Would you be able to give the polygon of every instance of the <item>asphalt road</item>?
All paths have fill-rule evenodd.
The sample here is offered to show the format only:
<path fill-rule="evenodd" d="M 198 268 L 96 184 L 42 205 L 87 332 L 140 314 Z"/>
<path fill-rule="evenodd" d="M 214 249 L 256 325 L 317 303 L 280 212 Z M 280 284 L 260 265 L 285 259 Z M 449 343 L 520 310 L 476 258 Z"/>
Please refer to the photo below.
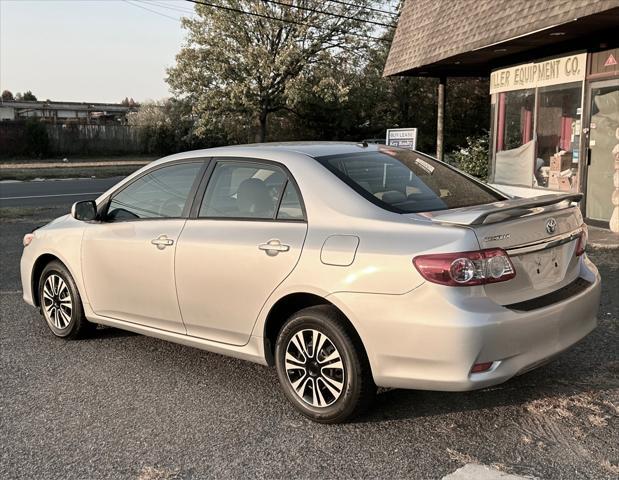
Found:
<path fill-rule="evenodd" d="M 617 251 L 591 253 L 602 271 L 604 286 L 599 328 L 585 340 L 551 364 L 494 388 L 471 393 L 445 393 L 393 390 L 381 392 L 371 413 L 351 424 L 335 426 L 318 425 L 302 418 L 289 407 L 279 389 L 275 372 L 269 368 L 109 328 L 101 328 L 91 339 L 69 342 L 54 338 L 37 311 L 22 302 L 18 272 L 21 236 L 53 214 L 65 212 L 73 199 L 23 219 L 0 222 L 0 379 L 0 479 L 24 478 L 64 479 L 127 478 L 147 480 L 175 478 L 385 478 L 438 479 L 466 464 L 479 462 L 507 472 L 547 479 L 615 479 L 619 473 L 619 382 L 618 323 L 619 261 Z"/>
<path fill-rule="evenodd" d="M 33 207 L 54 204 L 71 204 L 76 201 L 96 198 L 100 194 L 121 180 L 124 177 L 114 177 L 101 179 L 80 179 L 45 181 L 14 182 L 8 181 L 0 182 L 0 207 Z"/>

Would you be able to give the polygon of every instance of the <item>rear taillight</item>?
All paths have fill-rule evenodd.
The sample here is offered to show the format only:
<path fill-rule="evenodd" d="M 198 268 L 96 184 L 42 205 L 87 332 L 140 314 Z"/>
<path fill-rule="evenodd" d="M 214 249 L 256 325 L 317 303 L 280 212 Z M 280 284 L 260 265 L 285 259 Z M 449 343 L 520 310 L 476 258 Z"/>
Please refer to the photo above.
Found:
<path fill-rule="evenodd" d="M 413 263 L 421 275 L 427 280 L 434 283 L 450 286 L 471 286 L 506 281 L 515 277 L 515 270 L 507 253 L 501 249 L 487 249 L 476 251 L 441 254 L 420 255 L 414 258 Z"/>
<path fill-rule="evenodd" d="M 584 254 L 585 253 L 588 239 L 588 230 L 586 225 L 582 225 L 582 230 L 578 239 L 576 247 L 575 254 L 576 256 L 580 256 Z"/>

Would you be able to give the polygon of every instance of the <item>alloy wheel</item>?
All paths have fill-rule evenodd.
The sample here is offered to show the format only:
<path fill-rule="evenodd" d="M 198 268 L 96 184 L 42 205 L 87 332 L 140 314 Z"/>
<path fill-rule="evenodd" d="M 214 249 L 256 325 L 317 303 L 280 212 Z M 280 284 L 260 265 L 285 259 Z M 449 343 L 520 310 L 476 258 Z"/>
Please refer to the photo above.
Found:
<path fill-rule="evenodd" d="M 43 308 L 47 321 L 56 328 L 62 330 L 67 328 L 71 321 L 73 306 L 70 290 L 63 278 L 56 274 L 51 274 L 46 279 L 43 288 Z"/>
<path fill-rule="evenodd" d="M 344 389 L 344 366 L 341 355 L 332 340 L 326 334 L 314 329 L 305 329 L 294 334 L 286 346 L 285 365 L 287 377 L 296 395 L 306 403 L 314 407 L 328 407 L 337 401 Z"/>

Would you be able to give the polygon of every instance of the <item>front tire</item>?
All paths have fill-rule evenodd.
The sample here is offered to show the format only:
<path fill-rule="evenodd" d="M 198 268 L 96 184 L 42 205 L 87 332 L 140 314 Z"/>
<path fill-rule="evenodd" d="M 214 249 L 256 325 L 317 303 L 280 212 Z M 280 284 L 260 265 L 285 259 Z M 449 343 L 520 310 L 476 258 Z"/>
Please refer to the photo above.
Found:
<path fill-rule="evenodd" d="M 277 339 L 275 353 L 276 366 L 280 383 L 286 396 L 300 413 L 313 420 L 322 423 L 341 423 L 361 414 L 371 404 L 376 392 L 367 357 L 359 339 L 349 328 L 341 313 L 330 305 L 321 305 L 303 309 L 290 317 L 281 330 Z"/>
<path fill-rule="evenodd" d="M 39 303 L 42 314 L 49 328 L 55 336 L 67 339 L 74 339 L 83 338 L 95 330 L 96 325 L 86 320 L 80 296 L 73 278 L 65 266 L 58 261 L 53 261 L 46 265 L 41 274 L 39 281 Z"/>

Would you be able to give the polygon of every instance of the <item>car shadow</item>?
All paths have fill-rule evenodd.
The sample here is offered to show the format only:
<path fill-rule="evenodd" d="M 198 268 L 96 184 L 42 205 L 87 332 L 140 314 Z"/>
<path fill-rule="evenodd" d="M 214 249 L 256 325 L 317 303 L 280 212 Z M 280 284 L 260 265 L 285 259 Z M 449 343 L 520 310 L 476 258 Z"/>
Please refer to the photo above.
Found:
<path fill-rule="evenodd" d="M 110 338 L 119 338 L 124 337 L 137 336 L 138 334 L 127 330 L 123 330 L 112 327 L 102 325 L 98 325 L 97 328 L 86 340 L 96 340 Z"/>

